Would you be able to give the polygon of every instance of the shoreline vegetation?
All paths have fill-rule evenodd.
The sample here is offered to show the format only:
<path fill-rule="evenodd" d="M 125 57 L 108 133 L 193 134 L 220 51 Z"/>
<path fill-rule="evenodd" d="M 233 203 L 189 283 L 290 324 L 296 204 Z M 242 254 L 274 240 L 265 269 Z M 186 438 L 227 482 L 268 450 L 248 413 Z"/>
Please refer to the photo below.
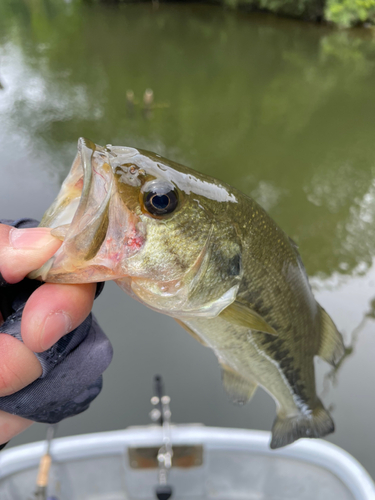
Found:
<path fill-rule="evenodd" d="M 341 28 L 348 28 L 356 26 L 363 26 L 367 27 L 375 25 L 375 0 L 217 0 L 210 3 L 218 3 L 226 7 L 233 9 L 243 9 L 269 12 L 279 15 L 290 17 L 312 22 L 326 22 L 331 23 Z M 132 3 L 145 0 L 98 0 L 103 3 L 125 3 L 130 1 Z M 86 0 L 87 3 L 95 2 L 95 0 Z M 159 0 L 152 0 L 157 3 Z"/>

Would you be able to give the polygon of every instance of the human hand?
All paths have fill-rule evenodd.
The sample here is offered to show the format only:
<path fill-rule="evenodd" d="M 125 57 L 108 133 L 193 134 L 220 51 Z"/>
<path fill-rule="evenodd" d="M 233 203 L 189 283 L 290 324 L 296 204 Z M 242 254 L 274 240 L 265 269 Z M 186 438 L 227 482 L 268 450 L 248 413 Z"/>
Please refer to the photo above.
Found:
<path fill-rule="evenodd" d="M 43 352 L 56 343 L 59 339 L 82 323 L 91 311 L 96 289 L 96 283 L 77 285 L 48 284 L 47 282 L 35 290 L 27 301 L 22 317 L 21 328 L 22 342 L 8 334 L 0 333 L 0 397 L 7 396 L 16 392 L 30 384 L 42 375 L 42 367 L 34 352 Z M 30 271 L 41 267 L 58 249 L 62 242 L 50 235 L 50 230 L 45 228 L 16 229 L 0 223 L 0 287 L 2 278 L 9 284 L 19 283 Z M 31 425 L 32 421 L 0 410 L 0 444 L 5 443 Z M 3 320 L 0 312 L 0 327 Z M 5 293 L 7 288 L 0 289 Z"/>

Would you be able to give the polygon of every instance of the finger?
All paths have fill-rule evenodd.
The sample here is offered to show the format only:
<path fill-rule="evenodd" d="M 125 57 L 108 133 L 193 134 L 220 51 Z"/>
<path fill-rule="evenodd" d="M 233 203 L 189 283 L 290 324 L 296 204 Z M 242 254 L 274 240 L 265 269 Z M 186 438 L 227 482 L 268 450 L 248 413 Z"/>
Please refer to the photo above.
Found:
<path fill-rule="evenodd" d="M 61 241 L 51 236 L 49 228 L 42 228 L 18 229 L 6 225 L 0 224 L 0 273 L 7 282 L 12 284 L 20 281 L 30 272 L 40 267 L 50 258 L 51 258 L 61 245 Z"/>
<path fill-rule="evenodd" d="M 0 410 L 0 444 L 4 444 L 14 437 L 22 432 L 30 426 L 31 426 L 33 422 L 27 419 L 14 415 L 5 412 Z"/>
<path fill-rule="evenodd" d="M 77 284 L 68 284 L 64 285 L 47 283 L 38 288 L 31 296 L 27 302 L 23 313 L 21 325 L 21 334 L 24 342 L 33 352 L 43 352 L 49 348 L 63 336 L 71 331 L 81 324 L 90 313 L 95 295 L 96 289 L 96 284 L 94 283 L 75 285 Z"/>
<path fill-rule="evenodd" d="M 42 373 L 42 368 L 40 362 L 32 351 L 19 340 L 5 333 L 0 334 L 0 397 L 7 396 L 16 392 L 22 389 L 40 377 Z"/>

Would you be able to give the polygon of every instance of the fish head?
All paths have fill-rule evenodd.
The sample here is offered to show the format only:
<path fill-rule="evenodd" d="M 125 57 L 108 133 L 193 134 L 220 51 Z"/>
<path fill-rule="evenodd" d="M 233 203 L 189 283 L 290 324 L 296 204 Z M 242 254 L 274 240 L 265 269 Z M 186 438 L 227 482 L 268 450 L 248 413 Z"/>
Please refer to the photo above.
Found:
<path fill-rule="evenodd" d="M 150 307 L 175 317 L 198 315 L 214 317 L 235 299 L 242 275 L 241 246 L 235 226 L 227 215 L 227 204 L 237 203 L 236 196 L 224 184 L 152 153 L 128 147 L 99 146 L 86 139 L 79 139 L 78 153 L 56 200 L 43 217 L 41 226 L 53 228 L 51 233 L 63 240 L 63 244 L 54 256 L 40 269 L 32 273 L 30 277 L 57 283 L 82 283 L 114 280 L 124 290 Z"/>

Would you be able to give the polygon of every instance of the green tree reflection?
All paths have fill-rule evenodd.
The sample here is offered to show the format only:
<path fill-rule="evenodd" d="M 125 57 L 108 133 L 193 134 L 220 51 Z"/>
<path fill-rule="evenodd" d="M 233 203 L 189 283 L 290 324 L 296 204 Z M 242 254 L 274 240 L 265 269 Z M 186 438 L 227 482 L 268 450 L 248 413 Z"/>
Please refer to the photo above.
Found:
<path fill-rule="evenodd" d="M 223 11 L 212 6 L 182 5 L 163 5 L 156 11 L 149 5 L 89 5 L 79 2 L 64 3 L 59 0 L 0 1 L 0 72 L 4 89 L 0 95 L 11 104 L 0 113 L 4 129 L 20 131 L 51 155 L 51 169 L 64 164 L 61 175 L 63 179 L 72 159 L 77 138 L 84 134 L 99 143 L 126 144 L 150 149 L 224 180 L 257 198 L 290 236 L 298 242 L 310 275 L 361 272 L 371 265 L 374 251 L 375 184 L 374 137 L 375 96 L 373 83 L 375 75 L 375 40 L 370 32 L 341 32 L 262 15 Z M 148 118 L 142 112 L 143 94 L 149 87 L 153 92 L 155 107 Z M 129 91 L 139 104 L 129 113 Z M 10 78 L 12 71 L 22 76 L 16 82 Z"/>

